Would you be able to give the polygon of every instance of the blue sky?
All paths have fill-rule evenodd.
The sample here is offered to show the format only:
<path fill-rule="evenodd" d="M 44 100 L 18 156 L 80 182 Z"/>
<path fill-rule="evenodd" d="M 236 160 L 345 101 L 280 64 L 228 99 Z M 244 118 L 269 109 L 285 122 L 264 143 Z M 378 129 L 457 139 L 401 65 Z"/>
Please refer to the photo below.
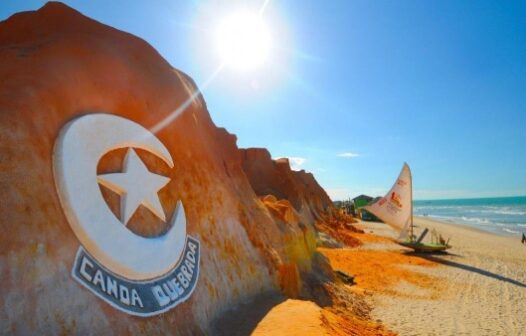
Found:
<path fill-rule="evenodd" d="M 269 60 L 259 69 L 243 72 L 223 69 L 211 79 L 220 62 L 213 37 L 219 19 L 240 7 L 257 10 L 264 1 L 103 1 L 64 1 L 89 17 L 143 38 L 152 45 L 175 67 L 189 74 L 201 86 L 214 122 L 237 135 L 239 147 L 267 147 L 274 157 L 292 157 L 296 167 L 311 171 L 335 200 L 364 193 L 379 195 L 387 191 L 406 160 L 412 166 L 415 199 L 423 199 L 526 195 L 526 1 L 269 1 L 263 16 L 270 30 L 273 46 Z M 1 21 L 17 11 L 38 9 L 45 1 L 3 1 L 0 5 Z"/>

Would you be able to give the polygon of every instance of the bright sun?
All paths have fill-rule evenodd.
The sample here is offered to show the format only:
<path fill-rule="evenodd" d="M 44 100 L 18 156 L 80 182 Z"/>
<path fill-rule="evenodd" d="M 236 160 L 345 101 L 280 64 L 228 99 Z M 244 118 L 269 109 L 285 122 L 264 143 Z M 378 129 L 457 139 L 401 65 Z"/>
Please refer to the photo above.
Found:
<path fill-rule="evenodd" d="M 270 35 L 265 24 L 259 15 L 248 12 L 237 12 L 226 17 L 220 22 L 217 32 L 217 47 L 223 63 L 237 70 L 248 70 L 256 68 L 264 63 L 268 59 L 270 48 Z"/>

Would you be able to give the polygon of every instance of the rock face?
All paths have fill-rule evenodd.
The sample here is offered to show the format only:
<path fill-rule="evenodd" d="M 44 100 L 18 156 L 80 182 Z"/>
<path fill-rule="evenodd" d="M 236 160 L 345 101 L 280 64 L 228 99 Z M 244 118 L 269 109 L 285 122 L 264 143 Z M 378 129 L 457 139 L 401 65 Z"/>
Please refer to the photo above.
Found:
<path fill-rule="evenodd" d="M 312 269 L 325 267 L 315 251 L 314 219 L 331 201 L 310 173 L 291 171 L 287 161 L 272 161 L 267 151 L 259 149 L 238 150 L 235 136 L 213 124 L 202 96 L 196 94 L 196 86 L 188 76 L 173 68 L 147 43 L 131 35 L 98 23 L 59 3 L 49 3 L 37 11 L 16 14 L 0 24 L 0 230 L 0 333 L 44 334 L 196 334 L 207 333 L 211 321 L 229 308 L 264 292 L 280 291 L 291 296 L 304 295 Z M 66 218 L 57 194 L 53 173 L 53 148 L 60 131 L 67 122 L 79 116 L 95 111 L 122 116 L 154 131 L 172 155 L 175 166 L 172 170 L 150 152 L 136 151 L 151 171 L 169 177 L 171 181 L 158 193 L 166 215 L 171 217 L 178 199 L 184 203 L 187 220 L 187 232 L 201 242 L 200 273 L 196 289 L 187 301 L 156 317 L 144 318 L 131 316 L 117 310 L 95 296 L 72 279 L 71 270 L 79 243 Z M 170 228 L 142 206 L 130 219 L 128 229 L 143 237 L 157 237 Z M 113 150 L 99 161 L 97 173 L 120 172 L 125 150 Z M 119 196 L 104 187 L 100 187 L 102 195 L 115 215 L 119 216 Z"/>
<path fill-rule="evenodd" d="M 243 168 L 256 194 L 260 196 L 269 195 L 273 195 L 280 199 L 287 199 L 294 207 L 299 212 L 305 215 L 309 215 L 315 218 L 319 218 L 319 213 L 326 209 L 332 202 L 326 193 L 317 182 L 312 174 L 304 171 L 295 171 L 291 170 L 289 160 L 285 158 L 276 160 L 272 160 L 269 151 L 263 148 L 250 148 L 248 149 L 241 149 L 243 161 L 242 160 Z"/>

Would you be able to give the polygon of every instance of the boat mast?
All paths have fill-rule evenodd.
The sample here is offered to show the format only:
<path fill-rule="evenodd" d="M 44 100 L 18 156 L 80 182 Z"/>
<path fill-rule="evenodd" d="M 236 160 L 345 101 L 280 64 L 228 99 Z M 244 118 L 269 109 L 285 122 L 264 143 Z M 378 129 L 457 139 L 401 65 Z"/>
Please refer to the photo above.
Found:
<path fill-rule="evenodd" d="M 410 241 L 412 242 L 414 238 L 413 218 L 413 203 L 412 184 L 412 174 L 410 170 L 409 169 L 410 185 L 410 205 L 411 209 L 410 228 Z"/>
<path fill-rule="evenodd" d="M 410 228 L 410 241 L 413 241 L 414 237 L 414 233 L 413 218 L 413 207 L 412 202 L 413 202 L 411 198 L 411 217 L 410 221 L 411 219 Z"/>

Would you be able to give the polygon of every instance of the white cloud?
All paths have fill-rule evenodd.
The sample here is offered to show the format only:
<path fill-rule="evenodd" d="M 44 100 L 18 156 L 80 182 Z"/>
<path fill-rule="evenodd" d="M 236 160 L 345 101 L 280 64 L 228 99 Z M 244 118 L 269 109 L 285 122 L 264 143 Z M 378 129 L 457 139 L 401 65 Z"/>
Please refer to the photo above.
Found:
<path fill-rule="evenodd" d="M 345 188 L 326 188 L 325 190 L 331 199 L 331 200 L 335 201 L 340 200 L 347 200 L 353 192 L 349 189 Z"/>
<path fill-rule="evenodd" d="M 301 166 L 307 161 L 305 158 L 299 157 L 285 157 L 288 159 L 292 170 L 294 170 L 298 171 L 302 169 Z"/>
<path fill-rule="evenodd" d="M 357 157 L 361 155 L 360 154 L 349 152 L 345 152 L 343 153 L 337 154 L 338 157 L 351 158 Z"/>

